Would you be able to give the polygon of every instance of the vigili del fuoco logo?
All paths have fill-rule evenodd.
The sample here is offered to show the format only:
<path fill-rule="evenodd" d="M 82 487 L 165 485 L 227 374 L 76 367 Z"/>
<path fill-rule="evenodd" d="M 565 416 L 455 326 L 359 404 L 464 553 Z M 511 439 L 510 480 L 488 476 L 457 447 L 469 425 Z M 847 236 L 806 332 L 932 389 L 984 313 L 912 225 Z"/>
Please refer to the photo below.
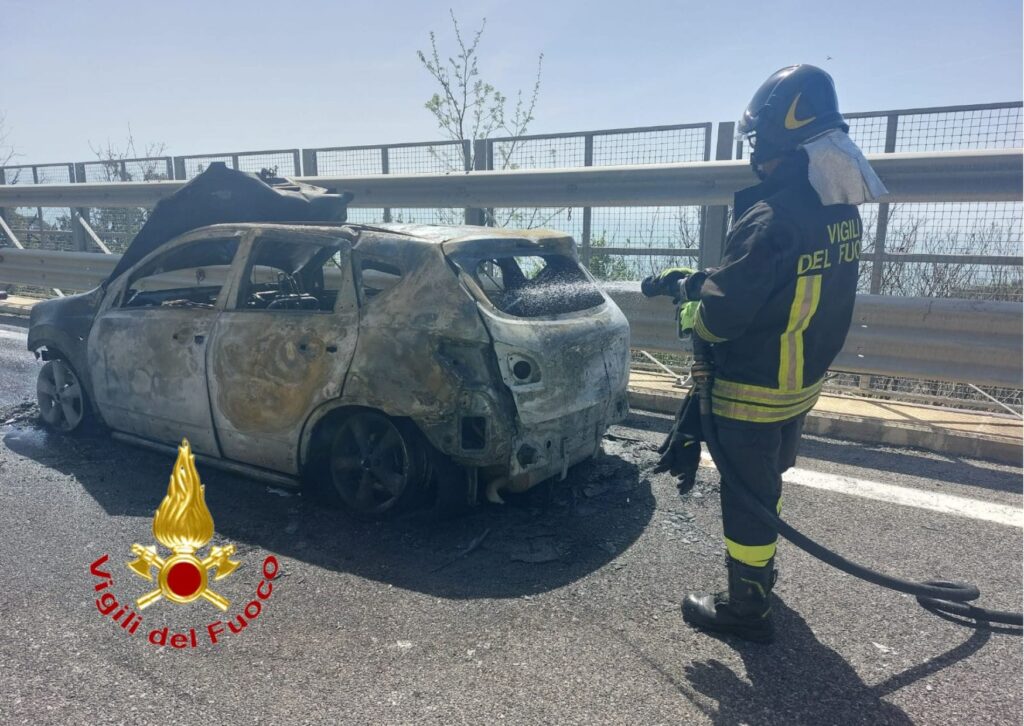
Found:
<path fill-rule="evenodd" d="M 113 592 L 114 576 L 106 569 L 110 556 L 105 553 L 90 565 L 90 572 L 97 580 L 93 589 L 99 594 L 95 602 L 98 611 L 119 625 L 129 636 L 138 633 L 143 619 L 135 610 L 142 611 L 163 600 L 176 605 L 188 605 L 200 599 L 224 612 L 229 610 L 231 602 L 212 588 L 210 584 L 231 575 L 243 563 L 232 559 L 236 552 L 234 544 L 212 546 L 204 558 L 198 554 L 214 537 L 214 521 L 205 501 L 204 491 L 188 441 L 183 439 L 171 474 L 167 493 L 155 513 L 152 528 L 154 539 L 171 553 L 162 557 L 156 545 L 132 544 L 131 551 L 137 558 L 127 563 L 127 569 L 135 575 L 153 583 L 156 587 L 135 599 L 134 608 L 122 602 Z M 171 633 L 169 627 L 148 630 L 147 642 L 157 646 L 170 645 L 175 648 L 197 648 L 202 641 L 215 645 L 227 634 L 239 634 L 260 615 L 273 590 L 273 580 L 279 575 L 279 562 L 270 554 L 262 563 L 262 577 L 251 600 L 235 615 L 225 622 L 218 618 L 200 628 L 201 637 L 194 626 L 186 632 Z"/>

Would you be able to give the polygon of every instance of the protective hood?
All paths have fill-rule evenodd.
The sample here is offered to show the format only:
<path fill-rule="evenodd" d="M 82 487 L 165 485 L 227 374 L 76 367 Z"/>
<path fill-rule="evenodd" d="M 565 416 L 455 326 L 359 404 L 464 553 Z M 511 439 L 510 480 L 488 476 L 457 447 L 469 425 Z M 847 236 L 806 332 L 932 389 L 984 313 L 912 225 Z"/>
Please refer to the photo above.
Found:
<path fill-rule="evenodd" d="M 151 252 L 184 232 L 211 224 L 249 222 L 345 222 L 347 205 L 354 195 L 348 192 L 342 193 L 284 178 L 278 178 L 265 174 L 256 175 L 227 168 L 223 162 L 214 162 L 204 171 L 154 207 L 143 227 L 135 237 L 108 279 L 113 280 Z"/>
<path fill-rule="evenodd" d="M 888 191 L 857 145 L 841 129 L 834 129 L 816 137 L 802 145 L 808 157 L 808 179 L 820 198 L 823 205 L 844 204 L 858 205 L 874 201 L 882 196 L 887 195 Z"/>

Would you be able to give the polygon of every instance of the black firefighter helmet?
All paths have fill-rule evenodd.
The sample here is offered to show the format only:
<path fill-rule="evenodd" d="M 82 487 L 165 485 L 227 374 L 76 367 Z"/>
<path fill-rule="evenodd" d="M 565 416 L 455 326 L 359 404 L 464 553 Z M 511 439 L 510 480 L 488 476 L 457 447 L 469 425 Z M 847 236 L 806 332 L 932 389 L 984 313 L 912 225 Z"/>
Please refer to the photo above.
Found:
<path fill-rule="evenodd" d="M 744 112 L 737 126 L 737 134 L 746 137 L 752 148 L 750 158 L 752 167 L 760 174 L 758 167 L 769 160 L 784 156 L 808 140 L 828 130 L 838 128 L 848 133 L 849 127 L 839 111 L 837 96 L 832 78 L 827 72 L 813 65 L 801 64 L 782 68 L 771 75 L 756 92 Z"/>

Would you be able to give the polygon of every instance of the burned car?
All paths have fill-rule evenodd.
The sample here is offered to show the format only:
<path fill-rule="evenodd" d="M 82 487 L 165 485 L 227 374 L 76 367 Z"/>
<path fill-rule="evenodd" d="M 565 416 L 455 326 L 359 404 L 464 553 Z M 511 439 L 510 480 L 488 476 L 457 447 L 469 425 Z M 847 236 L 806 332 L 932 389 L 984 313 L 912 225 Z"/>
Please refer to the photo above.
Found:
<path fill-rule="evenodd" d="M 41 416 L 51 427 L 70 432 L 94 416 L 123 439 L 147 445 L 174 445 L 186 436 L 195 452 L 213 464 L 274 480 L 315 485 L 360 516 L 380 516 L 427 503 L 429 495 L 463 503 L 504 490 L 520 491 L 550 477 L 565 477 L 567 468 L 597 453 L 606 427 L 626 416 L 629 334 L 623 314 L 580 265 L 572 238 L 556 231 L 402 225 L 288 220 L 227 221 L 172 234 L 139 236 L 103 285 L 89 293 L 41 302 L 33 309 L 27 345 L 45 360 L 37 381 Z"/>

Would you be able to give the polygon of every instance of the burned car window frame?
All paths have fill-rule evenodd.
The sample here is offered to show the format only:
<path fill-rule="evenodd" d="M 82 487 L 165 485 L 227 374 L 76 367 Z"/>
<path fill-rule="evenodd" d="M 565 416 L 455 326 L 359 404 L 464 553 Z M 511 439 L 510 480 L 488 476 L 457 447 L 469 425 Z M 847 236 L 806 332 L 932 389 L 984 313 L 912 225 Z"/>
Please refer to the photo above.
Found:
<path fill-rule="evenodd" d="M 242 312 L 307 313 L 330 315 L 336 312 L 340 303 L 345 297 L 345 287 L 350 277 L 344 263 L 346 256 L 351 257 L 351 249 L 346 238 L 299 234 L 273 229 L 256 231 L 245 246 L 244 259 L 239 275 L 237 289 L 227 309 Z M 294 289 L 295 300 L 289 300 L 287 296 L 271 300 L 269 305 L 250 305 L 253 269 L 258 266 L 284 271 Z M 260 246 L 265 243 L 318 248 L 291 272 L 286 271 L 287 258 L 258 263 L 257 257 L 260 253 Z M 332 290 L 335 299 L 329 308 L 322 308 L 321 298 L 317 296 L 327 292 L 326 280 L 323 270 L 331 259 L 340 254 L 344 264 L 337 266 L 340 276 L 337 290 Z M 316 300 L 317 307 L 308 306 L 309 299 Z M 282 300 L 287 304 L 275 307 L 277 300 Z M 312 279 L 311 275 L 319 278 L 319 285 Z"/>
<path fill-rule="evenodd" d="M 364 307 L 373 303 L 403 283 L 407 276 L 407 271 L 400 265 L 392 260 L 386 259 L 378 255 L 364 253 L 354 249 L 352 256 L 352 266 L 355 273 L 356 285 L 360 307 Z M 396 278 L 392 285 L 369 294 L 364 276 L 364 268 L 372 266 L 375 272 L 379 272 Z"/>
<path fill-rule="evenodd" d="M 187 242 L 170 250 L 163 250 L 151 260 L 134 269 L 128 276 L 124 295 L 118 302 L 119 306 L 127 309 L 167 307 L 175 298 L 165 296 L 175 293 L 182 293 L 181 301 L 190 298 L 183 292 L 188 290 L 197 292 L 216 288 L 216 292 L 211 292 L 213 303 L 203 303 L 189 299 L 190 305 L 185 306 L 215 309 L 229 282 L 232 268 L 239 255 L 239 240 L 228 237 L 207 240 L 203 239 Z M 134 286 L 138 283 L 165 274 L 181 273 L 195 268 L 196 284 L 156 290 L 135 290 Z M 190 253 L 193 249 L 218 255 L 224 255 L 224 259 L 204 261 L 200 253 L 197 260 L 185 260 L 186 264 L 179 267 L 154 267 L 169 258 Z M 202 285 L 207 278 L 207 268 L 226 268 L 221 284 Z M 154 302 L 132 303 L 141 296 L 152 298 Z M 134 295 L 127 295 L 134 289 Z"/>
<path fill-rule="evenodd" d="M 168 271 L 155 273 L 146 271 L 152 264 L 163 258 L 172 256 L 189 247 L 212 243 L 235 243 L 230 262 L 215 267 L 226 267 L 227 271 L 213 303 L 209 305 L 197 304 L 188 307 L 198 310 L 208 310 L 219 311 L 225 308 L 234 287 L 234 278 L 241 251 L 249 235 L 245 230 L 217 229 L 209 228 L 199 231 L 187 233 L 151 252 L 117 278 L 114 285 L 108 286 L 102 302 L 100 312 L 113 308 L 127 310 L 152 311 L 168 308 L 164 305 L 131 305 L 129 295 L 133 283 L 146 277 L 164 274 Z M 186 288 L 169 288 L 169 292 Z M 188 266 L 177 269 L 190 269 Z"/>

